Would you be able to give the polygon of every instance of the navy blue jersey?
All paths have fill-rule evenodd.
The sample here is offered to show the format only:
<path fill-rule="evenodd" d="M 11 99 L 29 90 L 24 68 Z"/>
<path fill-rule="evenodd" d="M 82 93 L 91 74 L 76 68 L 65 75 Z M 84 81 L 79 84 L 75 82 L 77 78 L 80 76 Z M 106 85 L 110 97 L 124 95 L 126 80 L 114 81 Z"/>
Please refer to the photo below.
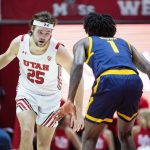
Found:
<path fill-rule="evenodd" d="M 95 77 L 96 78 L 102 73 L 107 70 L 113 68 L 111 69 L 118 68 L 124 68 L 131 69 L 137 72 L 138 73 L 136 68 L 132 62 L 132 53 L 130 47 L 130 46 L 127 42 L 122 39 L 118 38 L 105 38 L 97 36 L 91 36 L 93 37 L 89 37 L 89 47 L 88 54 L 86 62 L 92 69 Z"/>

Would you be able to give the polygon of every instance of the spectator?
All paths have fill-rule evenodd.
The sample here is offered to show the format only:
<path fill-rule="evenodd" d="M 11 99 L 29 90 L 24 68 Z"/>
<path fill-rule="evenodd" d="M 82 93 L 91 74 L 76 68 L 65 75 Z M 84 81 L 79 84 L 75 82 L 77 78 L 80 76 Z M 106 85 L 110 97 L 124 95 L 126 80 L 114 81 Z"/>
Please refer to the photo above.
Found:
<path fill-rule="evenodd" d="M 71 149 L 80 150 L 81 148 L 81 143 L 77 134 L 74 132 L 73 131 L 69 126 L 70 126 L 70 116 L 68 115 L 63 118 L 63 119 L 59 121 L 59 124 L 55 131 L 55 133 L 52 140 L 51 146 L 51 150 L 73 150 Z M 62 106 L 65 102 L 65 100 L 63 99 L 61 99 L 61 103 L 60 106 Z"/>
<path fill-rule="evenodd" d="M 138 123 L 137 125 L 133 127 L 133 134 L 135 145 L 137 149 L 138 150 L 149 150 L 150 148 L 150 110 L 146 108 L 143 108 L 145 109 L 141 109 L 139 112 L 139 115 L 137 119 L 137 123 Z"/>
<path fill-rule="evenodd" d="M 11 139 L 9 135 L 5 130 L 0 128 L 0 150 L 10 150 L 11 148 Z M 3 88 L 1 86 L 0 89 L 0 111 L 2 106 L 1 107 L 1 103 L 5 95 L 5 92 Z"/>
<path fill-rule="evenodd" d="M 147 99 L 146 98 L 142 96 L 140 99 L 139 108 L 140 109 L 145 108 L 149 108 L 149 104 Z"/>
<path fill-rule="evenodd" d="M 115 148 L 113 136 L 112 131 L 110 130 L 106 127 L 105 127 L 102 132 L 101 134 L 100 132 L 100 134 L 97 141 L 96 146 L 96 150 L 109 150 L 107 149 L 111 150 L 115 150 Z"/>
<path fill-rule="evenodd" d="M 60 120 L 59 124 L 55 131 L 55 133 L 52 140 L 51 146 L 51 150 L 71 150 L 71 144 L 75 149 L 76 150 L 81 150 L 81 143 L 78 136 L 77 135 L 69 126 L 70 122 L 70 116 L 66 116 L 61 120 Z"/>

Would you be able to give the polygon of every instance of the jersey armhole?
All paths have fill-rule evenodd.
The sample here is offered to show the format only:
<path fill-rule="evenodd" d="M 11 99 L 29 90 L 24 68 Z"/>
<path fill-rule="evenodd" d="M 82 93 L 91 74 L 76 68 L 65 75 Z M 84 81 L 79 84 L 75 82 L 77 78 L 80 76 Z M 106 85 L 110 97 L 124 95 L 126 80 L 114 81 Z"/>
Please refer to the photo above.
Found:
<path fill-rule="evenodd" d="M 131 56 L 133 52 L 132 51 L 131 44 L 129 42 L 125 41 L 127 44 L 130 50 L 131 54 Z"/>
<path fill-rule="evenodd" d="M 23 34 L 21 38 L 21 42 L 25 41 L 24 40 L 24 38 L 25 34 Z"/>
<path fill-rule="evenodd" d="M 86 58 L 85 62 L 87 65 L 91 57 L 94 53 L 92 51 L 92 38 L 90 37 L 88 37 L 89 42 L 89 46 L 87 54 L 87 60 Z"/>
<path fill-rule="evenodd" d="M 61 44 L 64 48 L 64 45 L 62 43 L 58 42 L 55 48 L 58 49 Z"/>

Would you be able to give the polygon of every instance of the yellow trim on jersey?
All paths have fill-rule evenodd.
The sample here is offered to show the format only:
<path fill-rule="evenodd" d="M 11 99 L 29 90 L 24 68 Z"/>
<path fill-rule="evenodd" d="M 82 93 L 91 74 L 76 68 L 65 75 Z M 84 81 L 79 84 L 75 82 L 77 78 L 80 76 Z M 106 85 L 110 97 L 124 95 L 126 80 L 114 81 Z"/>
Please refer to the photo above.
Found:
<path fill-rule="evenodd" d="M 113 70 L 112 68 L 112 70 L 108 70 L 104 71 L 101 75 L 100 73 L 100 77 L 106 75 L 111 74 L 120 75 L 124 75 L 137 74 L 134 70 L 126 69 L 120 69 L 122 70 L 117 69 L 119 70 L 115 69 Z"/>
<path fill-rule="evenodd" d="M 137 116 L 138 112 L 132 115 L 132 117 L 130 117 L 126 115 L 119 112 L 117 112 L 117 114 L 125 119 L 125 120 L 130 121 L 135 117 Z"/>
<path fill-rule="evenodd" d="M 106 121 L 104 122 L 109 122 L 109 123 L 113 122 L 113 119 L 108 118 L 102 119 L 96 118 L 91 116 L 87 114 L 86 113 L 86 118 L 90 120 L 95 122 L 100 123 Z"/>
<path fill-rule="evenodd" d="M 94 87 L 94 91 L 92 92 L 96 93 L 98 86 L 98 85 L 100 81 L 100 77 L 102 76 L 99 76 L 96 80 L 96 85 Z"/>
<path fill-rule="evenodd" d="M 84 62 L 87 63 L 88 63 L 91 57 L 94 53 L 95 52 L 91 52 L 92 50 L 92 38 L 90 37 L 88 37 L 89 41 L 89 46 L 88 53 L 88 57 L 86 61 Z"/>
<path fill-rule="evenodd" d="M 130 51 L 132 55 L 132 52 L 131 45 L 126 41 L 130 50 Z"/>
<path fill-rule="evenodd" d="M 94 99 L 92 98 L 94 97 L 90 97 L 90 99 L 87 106 L 86 111 L 88 111 L 89 106 L 90 106 Z"/>

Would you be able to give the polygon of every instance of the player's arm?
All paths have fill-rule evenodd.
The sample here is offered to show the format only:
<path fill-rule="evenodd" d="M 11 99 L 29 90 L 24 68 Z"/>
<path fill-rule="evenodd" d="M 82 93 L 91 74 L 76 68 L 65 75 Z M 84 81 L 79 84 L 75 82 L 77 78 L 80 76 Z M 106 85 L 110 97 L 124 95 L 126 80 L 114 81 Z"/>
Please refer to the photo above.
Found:
<path fill-rule="evenodd" d="M 150 79 L 150 63 L 149 62 L 142 54 L 138 52 L 134 46 L 131 46 L 132 52 L 133 62 L 138 69 L 144 73 L 146 73 Z"/>
<path fill-rule="evenodd" d="M 81 79 L 83 72 L 83 68 L 86 57 L 86 52 L 88 48 L 89 44 L 89 42 L 88 38 L 85 38 L 80 40 L 74 45 L 73 50 L 74 57 L 72 66 L 70 76 L 70 82 L 69 89 L 68 100 L 72 101 L 73 102 Z"/>
<path fill-rule="evenodd" d="M 0 55 L 0 69 L 4 68 L 6 66 L 16 57 L 17 57 L 18 52 L 20 43 L 20 36 L 19 36 L 13 40 L 12 41 L 9 46 L 9 47 L 6 52 Z"/>
<path fill-rule="evenodd" d="M 58 49 L 58 51 L 56 57 L 56 62 L 59 64 L 70 74 L 73 61 L 73 59 L 69 53 L 64 46 L 60 45 Z M 79 86 L 76 94 L 75 101 L 76 106 L 81 106 L 76 108 L 79 108 L 77 109 L 81 108 L 80 112 L 81 111 L 82 111 L 83 96 L 84 92 L 84 88 L 83 79 L 82 79 Z M 71 102 L 74 103 L 74 100 Z"/>

